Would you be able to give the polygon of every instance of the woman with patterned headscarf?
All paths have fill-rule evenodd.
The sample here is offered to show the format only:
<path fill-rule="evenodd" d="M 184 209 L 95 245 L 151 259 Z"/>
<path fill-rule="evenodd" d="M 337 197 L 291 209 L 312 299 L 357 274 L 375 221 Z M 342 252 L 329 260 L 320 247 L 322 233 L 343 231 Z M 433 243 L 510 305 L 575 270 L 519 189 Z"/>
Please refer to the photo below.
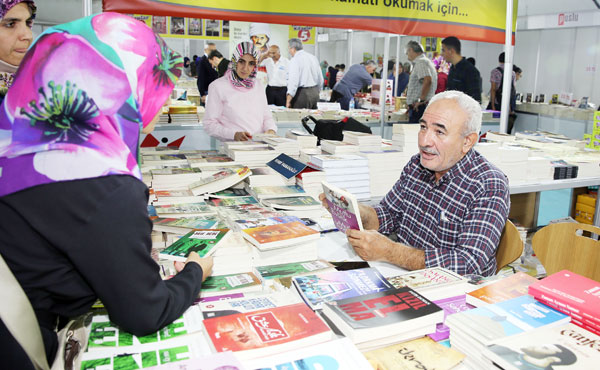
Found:
<path fill-rule="evenodd" d="M 224 76 L 216 80 L 209 85 L 208 96 L 205 113 L 203 121 L 204 129 L 208 134 L 224 141 L 230 140 L 243 141 L 250 140 L 255 133 L 266 133 L 275 134 L 277 129 L 268 106 L 264 87 L 256 80 L 258 51 L 254 47 L 253 42 L 242 42 L 236 46 L 228 69 Z"/>
<path fill-rule="evenodd" d="M 102 301 L 112 321 L 124 330 L 138 336 L 152 333 L 179 318 L 199 294 L 201 283 L 211 272 L 213 259 L 200 259 L 196 253 L 175 267 L 181 271 L 170 280 L 163 281 L 151 256 L 151 223 L 147 213 L 148 190 L 142 181 L 137 159 L 139 133 L 151 131 L 182 70 L 183 60 L 143 23 L 127 16 L 114 13 L 103 13 L 47 29 L 36 41 L 27 53 L 0 108 L 0 252 L 25 292 L 38 318 L 49 364 L 54 360 L 57 349 L 56 331 L 69 319 L 87 312 L 98 298 Z M 2 367 L 25 370 L 26 364 L 13 359 L 23 353 L 7 332 L 8 324 L 0 322 L 0 346 L 3 350 Z"/>
<path fill-rule="evenodd" d="M 31 30 L 35 16 L 36 7 L 33 0 L 0 0 L 0 104 L 14 79 L 14 74 L 17 70 L 20 63 L 32 42 L 33 36 Z"/>

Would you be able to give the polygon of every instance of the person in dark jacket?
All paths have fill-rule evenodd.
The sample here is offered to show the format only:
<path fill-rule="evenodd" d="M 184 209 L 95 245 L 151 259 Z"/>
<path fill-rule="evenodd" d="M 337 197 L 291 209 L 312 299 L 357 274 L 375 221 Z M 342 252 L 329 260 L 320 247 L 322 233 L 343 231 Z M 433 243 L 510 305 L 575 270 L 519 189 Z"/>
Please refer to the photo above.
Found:
<path fill-rule="evenodd" d="M 27 53 L 16 78 L 3 103 L 0 112 L 0 128 L 6 140 L 0 141 L 0 219 L 0 253 L 28 297 L 39 323 L 48 362 L 52 364 L 56 355 L 58 342 L 56 332 L 70 319 L 87 312 L 98 299 L 102 301 L 113 323 L 138 337 L 155 332 L 181 316 L 199 294 L 202 282 L 212 271 L 212 259 L 202 259 L 193 252 L 185 263 L 176 264 L 177 275 L 168 280 L 161 280 L 158 266 L 151 256 L 151 222 L 147 212 L 148 190 L 141 180 L 141 172 L 137 161 L 139 133 L 149 133 L 158 120 L 163 107 L 182 72 L 183 58 L 169 48 L 149 27 L 131 17 L 114 13 L 102 13 L 48 29 L 40 36 Z M 8 369 L 31 369 L 31 363 L 4 324 L 0 321 L 0 346 L 3 350 L 2 367 Z"/>
<path fill-rule="evenodd" d="M 208 43 L 205 48 L 205 54 L 197 60 L 197 86 L 201 97 L 201 101 L 204 105 L 208 91 L 208 87 L 212 82 L 218 78 L 218 72 L 213 68 L 208 59 L 208 55 L 214 50 L 216 50 L 216 45 L 213 43 Z"/>
<path fill-rule="evenodd" d="M 209 54 L 208 59 L 210 63 L 217 72 L 219 78 L 223 76 L 227 70 L 229 65 L 230 61 L 223 57 L 223 56 L 218 50 L 214 50 Z"/>
<path fill-rule="evenodd" d="M 442 55 L 445 60 L 452 64 L 448 76 L 446 90 L 454 90 L 461 91 L 470 96 L 481 104 L 482 81 L 480 73 L 474 65 L 461 55 L 461 44 L 459 39 L 453 36 L 442 39 Z"/>

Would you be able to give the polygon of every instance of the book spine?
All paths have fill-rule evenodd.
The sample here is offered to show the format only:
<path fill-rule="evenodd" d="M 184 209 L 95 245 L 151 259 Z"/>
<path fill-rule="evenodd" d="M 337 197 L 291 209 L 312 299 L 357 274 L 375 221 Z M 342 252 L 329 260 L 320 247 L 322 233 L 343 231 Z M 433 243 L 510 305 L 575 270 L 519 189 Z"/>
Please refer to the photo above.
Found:
<path fill-rule="evenodd" d="M 581 325 L 578 325 L 589 330 L 591 330 L 583 326 L 584 325 L 592 328 L 596 331 L 600 331 L 600 323 L 588 319 L 577 313 L 570 311 L 567 307 L 559 305 L 553 302 L 546 300 L 533 297 L 541 303 L 557 310 L 561 312 L 570 316 L 571 317 L 571 321 L 575 322 L 579 322 Z"/>
<path fill-rule="evenodd" d="M 531 285 L 529 288 L 529 294 L 542 303 L 547 302 L 553 303 L 555 306 L 560 307 L 559 311 L 566 310 L 572 313 L 578 314 L 578 315 L 594 322 L 600 326 L 600 317 L 598 317 L 590 310 L 594 307 L 587 307 L 563 296 L 552 292 L 542 290 L 535 286 Z"/>

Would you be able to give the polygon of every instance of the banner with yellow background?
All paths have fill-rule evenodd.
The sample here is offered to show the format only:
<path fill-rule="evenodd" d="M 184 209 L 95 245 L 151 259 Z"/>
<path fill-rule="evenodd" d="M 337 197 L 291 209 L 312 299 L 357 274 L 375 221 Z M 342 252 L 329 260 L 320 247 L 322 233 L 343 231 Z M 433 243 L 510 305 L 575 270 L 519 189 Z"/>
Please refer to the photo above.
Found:
<path fill-rule="evenodd" d="M 504 37 L 506 13 L 506 2 L 502 0 L 318 0 L 289 1 L 275 0 L 132 0 L 103 0 L 103 10 L 125 13 L 141 13 L 160 16 L 208 18 L 226 20 L 250 21 L 279 24 L 299 24 L 311 26 L 377 31 L 398 34 L 442 37 L 453 35 L 460 39 L 500 43 L 504 43 Z M 513 8 L 513 30 L 516 25 L 517 10 L 518 6 L 515 0 Z"/>
<path fill-rule="evenodd" d="M 146 24 L 162 37 L 173 38 L 199 39 L 220 40 L 229 40 L 229 21 L 225 21 L 214 19 L 188 18 L 154 15 L 130 14 L 130 15 Z"/>

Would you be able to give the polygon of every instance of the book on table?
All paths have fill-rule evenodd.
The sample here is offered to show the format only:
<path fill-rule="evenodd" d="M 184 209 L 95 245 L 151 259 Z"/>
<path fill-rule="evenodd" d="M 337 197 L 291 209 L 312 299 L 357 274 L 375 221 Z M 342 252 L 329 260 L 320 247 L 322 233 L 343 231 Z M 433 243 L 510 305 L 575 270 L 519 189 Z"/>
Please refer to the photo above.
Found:
<path fill-rule="evenodd" d="M 240 182 L 247 177 L 250 176 L 250 171 L 248 167 L 239 167 L 235 169 L 227 169 L 219 172 L 209 177 L 204 178 L 189 185 L 189 188 L 194 195 L 217 192 L 228 188 Z"/>
<path fill-rule="evenodd" d="M 302 222 L 296 221 L 282 224 L 278 224 L 260 227 L 246 229 L 242 230 L 243 236 L 260 250 L 265 250 L 284 247 L 313 241 L 319 239 L 320 233 L 307 226 Z"/>
<path fill-rule="evenodd" d="M 239 293 L 258 291 L 262 290 L 262 284 L 260 278 L 253 272 L 244 272 L 242 273 L 238 273 L 225 275 L 209 276 L 202 284 L 200 295 L 202 297 L 208 297 L 217 295 Z"/>
<path fill-rule="evenodd" d="M 355 154 L 339 154 L 333 155 L 321 154 L 319 155 L 313 155 L 310 159 L 309 166 L 310 166 L 319 170 L 334 168 L 369 167 L 369 161 L 365 157 Z"/>
<path fill-rule="evenodd" d="M 244 197 L 249 196 L 249 194 L 245 189 L 241 188 L 229 188 L 224 190 L 212 193 L 209 194 L 209 198 L 231 198 Z"/>
<path fill-rule="evenodd" d="M 291 290 L 286 292 L 273 292 L 261 294 L 256 294 L 246 297 L 234 298 L 216 301 L 198 303 L 198 305 L 202 312 L 204 319 L 219 317 L 240 313 L 245 313 L 260 310 L 284 306 L 293 304 L 302 303 L 302 299 Z"/>
<path fill-rule="evenodd" d="M 157 215 L 163 218 L 197 217 L 202 216 L 212 216 L 216 215 L 215 208 L 208 205 L 203 201 L 198 201 L 195 203 L 171 204 L 159 205 L 154 206 L 154 209 Z"/>
<path fill-rule="evenodd" d="M 409 272 L 399 275 L 385 278 L 396 288 L 407 286 L 426 296 L 429 300 L 435 300 L 460 294 L 464 294 L 466 290 L 471 290 L 472 288 L 468 283 L 467 279 L 456 273 L 447 269 L 437 266 Z"/>
<path fill-rule="evenodd" d="M 287 210 L 308 210 L 321 209 L 322 206 L 321 203 L 311 196 L 304 195 L 304 196 L 285 197 L 279 198 L 271 198 L 262 200 L 262 203 L 266 206 L 271 207 L 276 209 Z"/>
<path fill-rule="evenodd" d="M 460 312 L 467 311 L 476 307 L 466 302 L 465 294 L 460 295 L 437 300 L 433 300 L 433 304 L 434 303 L 441 308 L 444 312 L 444 322 L 448 316 Z M 438 323 L 436 327 L 436 332 L 428 335 L 430 338 L 437 342 L 445 340 L 449 338 L 450 334 L 450 328 L 444 323 Z"/>
<path fill-rule="evenodd" d="M 255 204 L 259 202 L 252 196 L 246 196 L 245 197 L 241 197 L 219 198 L 215 198 L 209 199 L 209 203 L 217 207 L 230 206 L 245 204 Z"/>
<path fill-rule="evenodd" d="M 241 218 L 231 217 L 231 220 L 236 230 L 242 230 L 246 229 L 262 227 L 271 225 L 287 223 L 292 222 L 302 222 L 302 220 L 297 217 L 293 216 L 278 215 L 280 216 L 264 217 L 261 216 L 257 217 L 253 217 Z"/>
<path fill-rule="evenodd" d="M 517 273 L 493 282 L 478 289 L 472 291 L 466 294 L 466 299 L 468 303 L 477 307 L 488 304 L 496 303 L 528 294 L 528 287 L 537 281 L 537 279 L 523 272 L 517 272 Z"/>
<path fill-rule="evenodd" d="M 332 271 L 336 271 L 334 266 L 330 263 L 324 260 L 314 260 L 312 261 L 307 261 L 273 265 L 257 266 L 256 269 L 259 275 L 264 279 L 276 279 L 286 277 L 305 275 Z"/>
<path fill-rule="evenodd" d="M 233 353 L 227 352 L 221 352 L 223 353 L 218 353 L 190 359 L 173 362 L 164 363 L 158 366 L 146 368 L 144 365 L 136 368 L 144 368 L 147 370 L 185 370 L 204 369 L 237 370 L 243 370 L 245 368 Z M 115 367 L 114 369 L 125 370 L 119 367 Z"/>
<path fill-rule="evenodd" d="M 300 187 L 296 185 L 287 185 L 285 186 L 262 186 L 250 188 L 250 187 L 247 188 L 248 192 L 254 196 L 261 201 L 265 199 L 276 198 L 291 197 L 295 197 L 303 195 L 306 195 L 306 192 Z"/>
<path fill-rule="evenodd" d="M 190 232 L 179 239 L 159 253 L 160 258 L 178 261 L 185 262 L 191 252 L 196 252 L 201 257 L 207 257 L 214 254 L 218 246 L 224 242 L 231 233 L 229 229 L 195 229 Z"/>
<path fill-rule="evenodd" d="M 218 224 L 218 220 L 215 218 L 195 217 L 183 218 L 157 218 L 152 220 L 153 224 L 153 230 L 178 234 L 185 234 L 189 232 L 193 229 L 211 229 Z"/>
<path fill-rule="evenodd" d="M 326 342 L 334 338 L 334 334 L 318 315 L 303 303 L 296 304 L 262 310 L 207 319 L 203 321 L 206 334 L 215 352 L 233 351 L 242 360 L 258 358 L 290 350 Z"/>
<path fill-rule="evenodd" d="M 333 301 L 387 290 L 393 287 L 381 274 L 376 268 L 363 268 L 354 270 L 340 271 L 334 271 L 302 276 L 294 276 L 292 279 L 294 285 L 307 304 L 313 309 L 321 309 L 324 303 Z"/>
<path fill-rule="evenodd" d="M 348 229 L 363 230 L 363 228 L 358 201 L 354 195 L 342 189 L 323 181 L 322 185 L 326 200 L 335 225 L 339 231 L 344 232 Z"/>
<path fill-rule="evenodd" d="M 152 204 L 159 205 L 173 204 L 196 203 L 203 200 L 202 198 L 193 195 L 193 194 L 189 189 L 173 190 L 159 190 L 153 189 L 154 195 L 156 199 Z"/>

